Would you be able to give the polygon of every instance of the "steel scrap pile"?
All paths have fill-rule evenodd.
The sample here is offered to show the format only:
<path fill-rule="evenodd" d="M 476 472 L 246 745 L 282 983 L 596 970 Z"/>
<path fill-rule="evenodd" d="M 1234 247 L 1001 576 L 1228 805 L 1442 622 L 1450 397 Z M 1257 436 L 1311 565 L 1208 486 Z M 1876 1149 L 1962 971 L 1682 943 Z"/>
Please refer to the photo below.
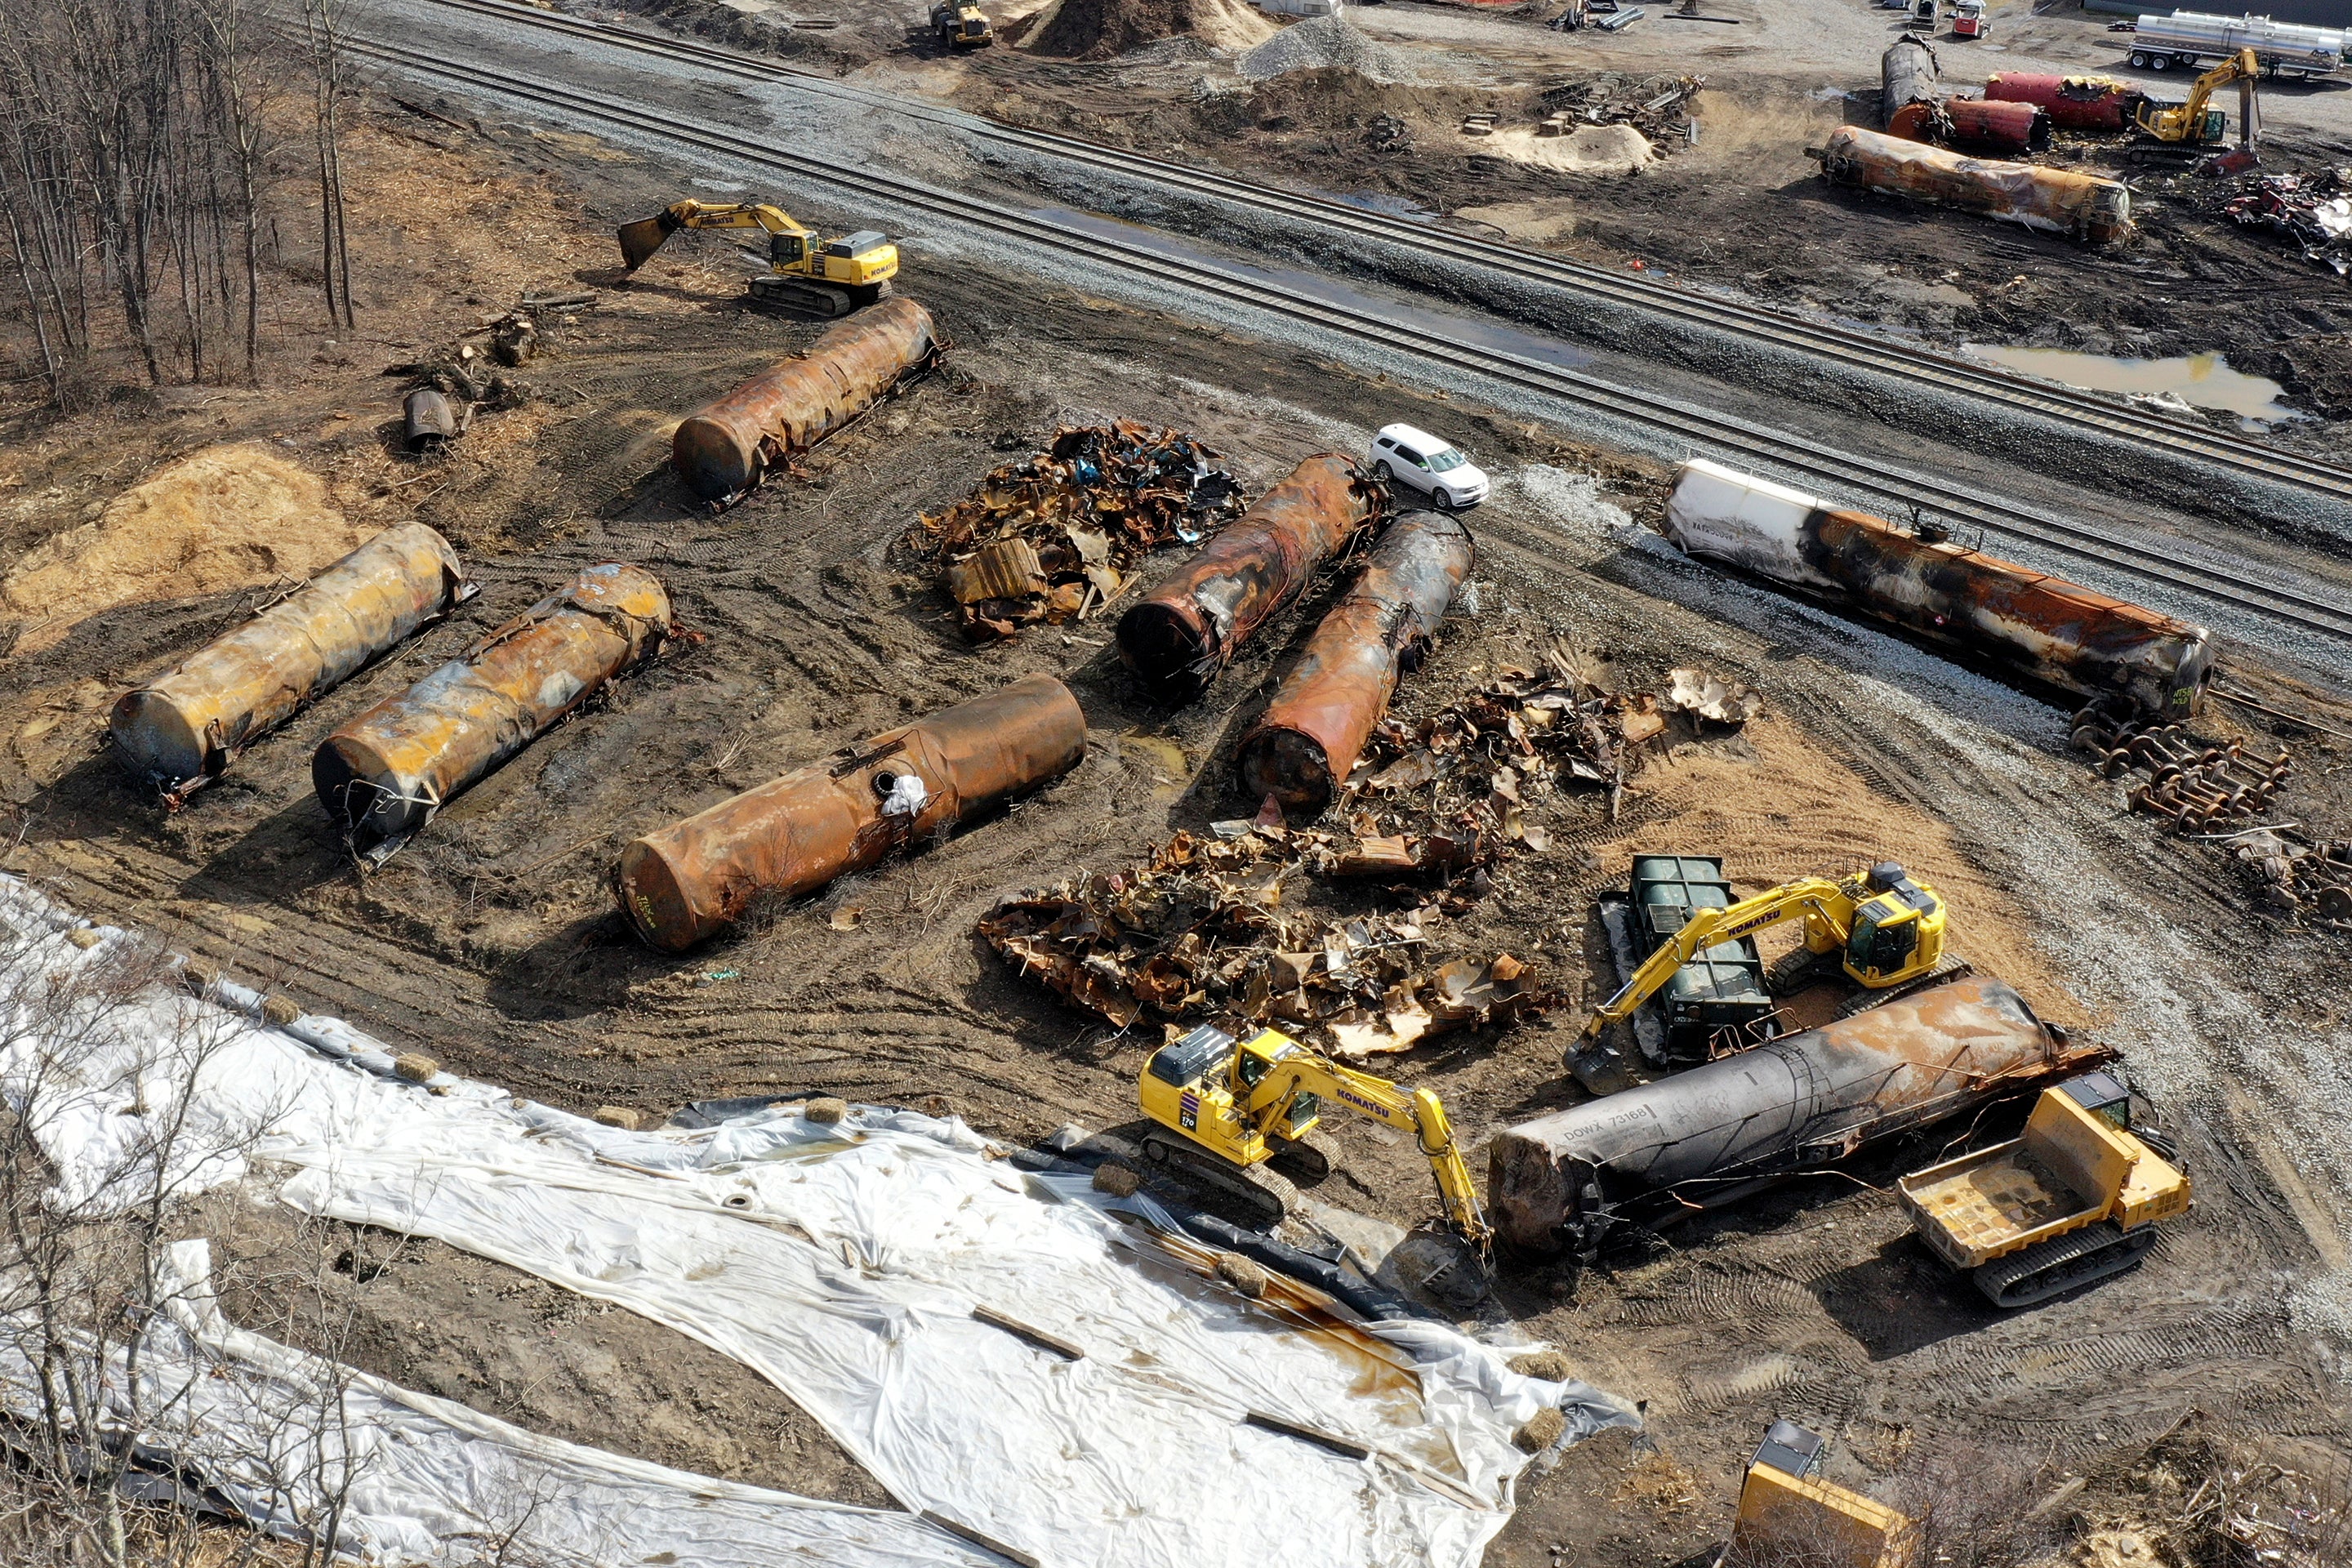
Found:
<path fill-rule="evenodd" d="M 2171 818 L 2180 832 L 2217 841 L 2253 874 L 2258 902 L 2281 915 L 2304 914 L 2338 930 L 2352 931 L 2352 840 L 2316 839 L 2296 830 L 2296 824 L 2254 825 L 2275 809 L 2277 794 L 2294 775 L 2293 756 L 2283 748 L 2273 757 L 2248 756 L 2238 739 L 2217 743 L 2197 740 L 2180 724 L 2115 722 L 2093 707 L 2075 715 L 2072 742 L 2092 754 L 2103 776 L 2126 782 L 2126 799 L 2130 807 Z"/>
<path fill-rule="evenodd" d="M 1523 844 L 1539 851 L 1548 847 L 1544 831 L 1524 821 L 1526 801 L 1545 792 L 1581 785 L 1606 790 L 1612 821 L 1642 747 L 1664 734 L 1677 715 L 1693 724 L 1739 727 L 1761 710 L 1762 697 L 1745 686 L 1691 669 L 1674 670 L 1665 694 L 1627 693 L 1608 689 L 1594 662 L 1556 641 L 1536 668 L 1506 668 L 1480 689 L 1414 723 L 1391 717 L 1376 728 L 1349 788 L 1360 796 L 1384 796 L 1432 785 L 1465 802 L 1462 810 L 1498 844 Z"/>
<path fill-rule="evenodd" d="M 925 514 L 907 540 L 921 558 L 945 563 L 945 589 L 957 605 L 965 631 L 977 640 L 1011 637 L 1023 626 L 1083 617 L 1118 595 L 1139 561 L 1168 544 L 1202 542 L 1243 512 L 1246 500 L 1239 485 L 1218 466 L 1218 455 L 1188 435 L 1122 420 L 1112 426 L 1062 427 L 1045 452 L 997 468 L 968 497 L 937 514 Z"/>
<path fill-rule="evenodd" d="M 1706 77 L 1664 74 L 1639 77 L 1607 71 L 1587 79 L 1554 83 L 1542 91 L 1541 102 L 1547 117 L 1543 133 L 1564 135 L 1580 124 L 1632 124 L 1663 154 L 1685 140 L 1695 98 L 1706 86 Z"/>
<path fill-rule="evenodd" d="M 2307 840 L 2291 832 L 2265 829 L 2243 835 L 2231 842 L 2235 854 L 2258 878 L 2262 904 L 2284 914 L 2307 914 L 2336 930 L 2352 931 L 2352 840 Z"/>
<path fill-rule="evenodd" d="M 1331 1050 L 1343 1057 L 1401 1050 L 1429 1035 L 1531 1016 L 1552 1005 L 1529 967 L 1507 953 L 1433 962 L 1428 950 L 1432 931 L 1444 917 L 1435 905 L 1346 919 L 1282 911 L 1284 885 L 1311 859 L 1336 850 L 1332 835 L 1285 828 L 1277 823 L 1221 824 L 1213 838 L 1179 832 L 1141 866 L 1005 899 L 979 923 L 980 933 L 1022 973 L 1124 1029 L 1148 1017 L 1173 1025 L 1217 1019 L 1230 1025 L 1280 1025 L 1294 1035 L 1327 1031 Z"/>
<path fill-rule="evenodd" d="M 2221 205 L 2221 212 L 2240 225 L 2254 228 L 2300 250 L 2305 261 L 2332 268 L 2339 275 L 2352 274 L 2352 168 L 2337 168 L 2315 176 L 2290 174 L 2245 175 L 2238 193 Z"/>

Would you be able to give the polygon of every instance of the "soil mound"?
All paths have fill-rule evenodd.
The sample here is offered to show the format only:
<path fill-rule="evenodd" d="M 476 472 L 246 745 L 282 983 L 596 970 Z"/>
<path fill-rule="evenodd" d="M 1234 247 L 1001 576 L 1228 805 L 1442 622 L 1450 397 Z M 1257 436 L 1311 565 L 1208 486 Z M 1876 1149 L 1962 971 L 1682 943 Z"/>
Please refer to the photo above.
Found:
<path fill-rule="evenodd" d="M 354 549 L 373 531 L 345 520 L 317 476 L 254 442 L 206 448 L 172 464 L 114 499 L 95 520 L 48 540 L 20 558 L 0 582 L 0 616 L 26 624 L 15 652 L 27 655 L 52 646 L 88 616 L 124 605 L 194 598 L 281 579 L 303 580 Z"/>
<path fill-rule="evenodd" d="M 1236 65 L 1243 77 L 1261 81 L 1288 72 L 1330 68 L 1350 70 L 1381 83 L 1412 79 L 1414 73 L 1407 61 L 1396 52 L 1376 43 L 1339 16 L 1307 19 L 1286 28 L 1246 53 Z"/>
<path fill-rule="evenodd" d="M 1639 130 L 1624 123 L 1601 126 L 1581 126 L 1567 136 L 1544 137 L 1524 130 L 1498 131 L 1476 146 L 1478 152 L 1536 167 L 1566 173 L 1618 174 L 1631 173 L 1657 161 L 1654 147 Z"/>
<path fill-rule="evenodd" d="M 1188 37 L 1218 48 L 1238 51 L 1262 46 L 1275 32 L 1275 23 L 1243 0 L 1058 0 L 1039 13 L 1024 32 L 1021 47 L 1039 54 L 1075 59 L 1107 59 L 1167 38 Z"/>

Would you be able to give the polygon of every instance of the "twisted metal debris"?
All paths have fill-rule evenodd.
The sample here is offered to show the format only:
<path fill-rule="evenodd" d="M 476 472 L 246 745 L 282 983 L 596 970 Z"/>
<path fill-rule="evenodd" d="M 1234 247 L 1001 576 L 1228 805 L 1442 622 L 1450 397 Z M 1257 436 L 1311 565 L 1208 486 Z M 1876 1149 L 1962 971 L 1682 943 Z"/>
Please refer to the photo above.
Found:
<path fill-rule="evenodd" d="M 1258 1026 L 1278 1019 L 1294 1034 L 1327 1033 L 1332 1051 L 1348 1057 L 1402 1049 L 1429 1035 L 1531 1016 L 1553 1005 L 1529 967 L 1507 953 L 1435 963 L 1429 951 L 1432 930 L 1444 917 L 1435 905 L 1347 919 L 1281 912 L 1285 883 L 1314 855 L 1330 850 L 1331 835 L 1234 823 L 1237 836 L 1203 838 L 1181 831 L 1140 866 L 1003 900 L 979 923 L 980 933 L 1021 973 L 1124 1029 L 1148 1018 L 1171 1024 L 1215 1021 Z"/>
<path fill-rule="evenodd" d="M 1122 420 L 1110 426 L 1060 427 L 1046 451 L 995 469 L 968 497 L 937 514 L 925 514 L 906 541 L 920 558 L 945 563 L 945 585 L 968 635 L 978 640 L 1011 637 L 1024 625 L 1083 618 L 1120 594 L 1136 565 L 1153 551 L 1176 543 L 1198 544 L 1213 536 L 1244 510 L 1246 497 L 1213 450 L 1186 433 Z"/>
<path fill-rule="evenodd" d="M 1380 796 L 1446 781 L 1463 798 L 1474 830 L 1491 831 L 1497 841 L 1546 848 L 1542 829 L 1525 825 L 1523 807 L 1531 795 L 1586 784 L 1607 792 L 1610 820 L 1615 821 L 1629 775 L 1638 768 L 1640 749 L 1666 731 L 1672 720 L 1738 727 L 1760 712 L 1763 699 L 1748 688 L 1690 669 L 1673 670 L 1665 695 L 1610 690 L 1591 660 L 1557 640 L 1534 668 L 1507 668 L 1478 690 L 1414 723 L 1390 717 L 1374 729 L 1349 789 L 1353 794 Z"/>
<path fill-rule="evenodd" d="M 2256 230 L 2297 249 L 2307 262 L 2330 268 L 2339 275 L 2352 274 L 2352 168 L 2336 168 L 2315 176 L 2290 174 L 2242 175 L 2239 183 L 2239 193 L 2221 205 L 2221 212 L 2238 224 Z"/>

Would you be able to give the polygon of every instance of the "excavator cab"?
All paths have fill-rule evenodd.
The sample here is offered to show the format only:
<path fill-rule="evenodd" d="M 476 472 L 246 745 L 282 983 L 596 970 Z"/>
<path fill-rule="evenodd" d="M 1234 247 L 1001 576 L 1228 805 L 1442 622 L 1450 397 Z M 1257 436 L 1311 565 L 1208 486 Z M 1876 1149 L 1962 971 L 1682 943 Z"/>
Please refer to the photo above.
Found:
<path fill-rule="evenodd" d="M 1912 881 L 1901 865 L 1891 861 L 1874 864 L 1864 877 L 1864 889 L 1871 896 L 1857 903 L 1844 954 L 1845 968 L 1866 985 L 1880 984 L 1883 978 L 1906 973 L 1922 962 L 1921 948 L 1931 947 L 1923 962 L 1933 963 L 1940 955 L 1945 914 L 1939 896 Z"/>
<path fill-rule="evenodd" d="M 1435 1093 L 1426 1089 L 1410 1089 L 1329 1060 L 1275 1029 L 1263 1029 L 1244 1042 L 1204 1024 L 1150 1056 L 1138 1081 L 1139 1105 L 1149 1123 L 1136 1141 L 1146 1162 L 1176 1167 L 1244 1202 L 1262 1225 L 1277 1225 L 1297 1201 L 1297 1192 L 1277 1164 L 1304 1181 L 1319 1181 L 1338 1161 L 1339 1146 L 1318 1128 L 1327 1102 L 1412 1134 L 1432 1167 L 1452 1227 L 1483 1254 L 1492 1237 L 1450 1122 Z"/>
<path fill-rule="evenodd" d="M 777 268 L 799 268 L 807 257 L 807 236 L 796 233 L 777 233 L 771 236 L 770 246 L 770 259 Z"/>

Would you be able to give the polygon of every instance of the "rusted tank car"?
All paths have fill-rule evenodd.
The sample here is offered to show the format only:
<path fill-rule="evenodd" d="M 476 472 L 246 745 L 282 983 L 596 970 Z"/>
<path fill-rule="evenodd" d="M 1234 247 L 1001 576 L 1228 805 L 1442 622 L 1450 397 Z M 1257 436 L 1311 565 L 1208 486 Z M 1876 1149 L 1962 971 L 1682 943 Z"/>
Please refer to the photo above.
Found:
<path fill-rule="evenodd" d="M 1305 588 L 1318 566 L 1379 519 L 1385 502 L 1382 489 L 1345 455 L 1328 452 L 1307 458 L 1183 567 L 1179 568 L 1123 615 L 1115 633 L 1122 659 L 1162 700 L 1185 700 L 1202 690 L 1262 623 Z"/>
<path fill-rule="evenodd" d="M 2208 629 L 1952 542 L 1920 537 L 1869 514 L 1828 510 L 1820 500 L 1786 487 L 1699 458 L 1684 464 L 1668 502 L 1665 536 L 1688 553 L 1748 571 L 1780 585 L 1891 624 L 1914 636 L 1998 662 L 2030 681 L 2143 715 L 2185 717 L 2199 711 L 2213 671 L 2214 648 Z"/>
<path fill-rule="evenodd" d="M 1939 81 L 1939 63 L 1931 45 L 1918 34 L 1907 32 L 1895 40 L 1882 55 L 1882 123 L 1892 127 L 1897 115 L 1909 104 L 1938 102 L 1945 95 Z"/>
<path fill-rule="evenodd" d="M 2047 150 L 2051 140 L 2051 121 L 2042 110 L 2032 104 L 1954 98 L 1933 103 L 1914 103 L 1898 110 L 1887 122 L 1888 133 L 1909 140 L 1936 143 L 1967 151 L 2021 154 Z"/>
<path fill-rule="evenodd" d="M 313 786 L 330 816 L 342 826 L 354 848 L 380 856 L 396 848 L 463 790 L 492 772 L 622 671 L 659 649 L 672 626 L 669 600 L 658 579 L 637 566 L 610 563 L 584 568 L 570 584 L 481 639 L 459 658 L 337 729 L 313 756 Z"/>
<path fill-rule="evenodd" d="M 1501 1239 L 1528 1253 L 1593 1255 L 1616 1226 L 1666 1209 L 1711 1206 L 1736 1199 L 1773 1176 L 1844 1158 L 1862 1147 L 2078 1070 L 2105 1056 L 2099 1048 L 2073 1047 L 2042 1023 L 2016 991 L 1992 979 L 1966 978 L 1646 1084 L 1507 1129 L 1491 1144 L 1488 1208 Z"/>
<path fill-rule="evenodd" d="M 1245 795 L 1254 802 L 1273 795 L 1286 809 L 1319 813 L 1352 769 L 1365 740 L 1385 711 L 1401 675 L 1418 662 L 1475 562 L 1475 546 L 1466 528 L 1449 515 L 1424 511 L 1397 521 L 1369 554 L 1363 570 L 1345 597 L 1328 614 L 1238 753 L 1237 771 Z"/>
<path fill-rule="evenodd" d="M 755 896 L 798 897 L 844 874 L 871 867 L 895 848 L 951 829 L 986 809 L 1068 773 L 1083 759 L 1086 742 L 1086 716 L 1061 681 L 1038 674 L 891 731 L 725 801 L 626 846 L 613 879 L 619 907 L 641 937 L 656 948 L 682 951 L 735 921 Z"/>
<path fill-rule="evenodd" d="M 1852 126 L 1843 126 L 1832 133 L 1823 148 L 1810 150 L 1821 160 L 1824 176 L 1835 184 L 1948 205 L 2004 221 L 2069 237 L 2085 244 L 2107 244 L 2131 234 L 2129 190 L 2119 182 L 2074 171 L 1972 158 L 1937 147 Z"/>
<path fill-rule="evenodd" d="M 942 346 L 929 311 L 912 300 L 894 297 L 824 331 L 807 350 L 750 380 L 682 421 L 673 437 L 672 466 L 688 488 L 706 501 L 723 501 L 753 488 L 772 465 L 789 460 L 839 430 L 894 388 L 905 377 L 933 363 Z"/>
<path fill-rule="evenodd" d="M 244 747 L 470 595 L 473 590 L 451 545 L 429 526 L 412 522 L 385 530 L 262 614 L 115 702 L 109 730 L 119 757 L 135 778 L 156 788 L 170 806 L 226 770 Z"/>
<path fill-rule="evenodd" d="M 1982 95 L 1987 100 L 2036 105 L 2043 110 L 2052 124 L 2061 129 L 2119 132 L 2132 126 L 2137 108 L 2147 97 L 2129 83 L 2105 77 L 2063 77 L 2053 74 L 2003 72 L 1989 77 Z"/>

